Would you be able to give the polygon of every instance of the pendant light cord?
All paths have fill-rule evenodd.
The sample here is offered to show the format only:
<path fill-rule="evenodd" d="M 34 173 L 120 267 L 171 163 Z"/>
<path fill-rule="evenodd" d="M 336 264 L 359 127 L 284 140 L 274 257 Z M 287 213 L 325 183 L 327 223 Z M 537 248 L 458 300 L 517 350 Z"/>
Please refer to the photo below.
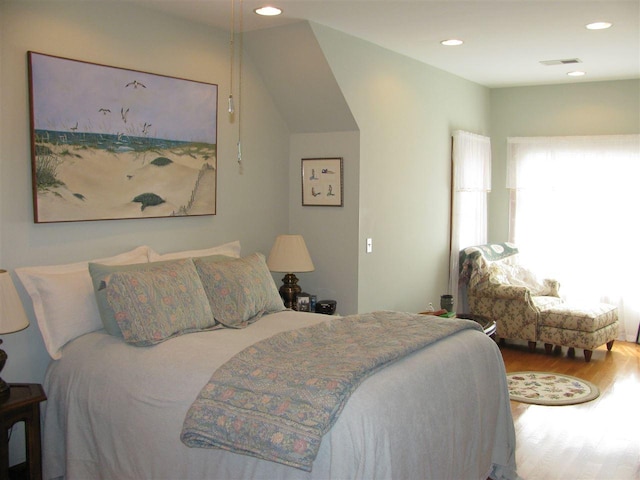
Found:
<path fill-rule="evenodd" d="M 238 110 L 237 114 L 238 128 L 237 154 L 237 158 L 239 169 L 239 173 L 243 175 L 242 152 L 241 148 L 242 126 L 242 108 L 241 104 L 242 88 L 242 82 L 243 50 L 243 0 L 240 0 L 240 4 L 239 47 L 238 74 L 239 79 L 238 82 Z"/>
<path fill-rule="evenodd" d="M 228 110 L 229 115 L 232 116 L 235 110 L 234 106 L 233 97 L 233 80 L 235 57 L 235 0 L 231 0 L 231 13 L 230 36 L 229 44 L 230 48 L 230 70 L 229 87 Z"/>

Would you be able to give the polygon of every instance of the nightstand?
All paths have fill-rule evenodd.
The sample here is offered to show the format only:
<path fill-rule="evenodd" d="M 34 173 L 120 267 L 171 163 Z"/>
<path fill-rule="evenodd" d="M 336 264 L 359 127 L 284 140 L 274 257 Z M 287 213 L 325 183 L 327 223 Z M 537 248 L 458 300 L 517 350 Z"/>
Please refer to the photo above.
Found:
<path fill-rule="evenodd" d="M 38 480 L 42 479 L 41 458 L 40 404 L 46 397 L 42 385 L 38 384 L 10 384 L 10 393 L 8 398 L 0 404 L 0 479 L 17 478 L 27 478 L 33 480 Z M 26 456 L 26 463 L 13 467 L 9 469 L 9 432 L 13 425 L 21 421 L 25 422 Z"/>
<path fill-rule="evenodd" d="M 438 315 L 434 315 L 443 318 L 456 318 L 472 320 L 480 324 L 485 334 L 495 340 L 496 330 L 496 322 L 485 318 L 469 314 L 454 314 L 450 317 L 447 317 Z M 418 312 L 422 315 L 433 315 L 434 313 L 438 314 L 438 311 L 434 312 L 428 312 Z"/>
<path fill-rule="evenodd" d="M 486 318 L 481 316 L 465 313 L 455 315 L 458 318 L 472 320 L 480 324 L 484 331 L 486 335 L 490 337 L 495 340 L 496 338 L 496 334 L 497 326 L 495 321 Z"/>

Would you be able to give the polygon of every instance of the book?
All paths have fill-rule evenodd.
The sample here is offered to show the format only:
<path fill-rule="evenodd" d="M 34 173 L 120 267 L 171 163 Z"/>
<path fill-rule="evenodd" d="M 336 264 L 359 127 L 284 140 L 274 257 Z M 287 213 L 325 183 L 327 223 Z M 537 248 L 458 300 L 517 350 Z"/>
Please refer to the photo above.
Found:
<path fill-rule="evenodd" d="M 428 311 L 420 312 L 420 314 L 425 315 L 441 316 L 448 312 L 444 309 L 438 309 L 440 310 L 432 311 Z"/>

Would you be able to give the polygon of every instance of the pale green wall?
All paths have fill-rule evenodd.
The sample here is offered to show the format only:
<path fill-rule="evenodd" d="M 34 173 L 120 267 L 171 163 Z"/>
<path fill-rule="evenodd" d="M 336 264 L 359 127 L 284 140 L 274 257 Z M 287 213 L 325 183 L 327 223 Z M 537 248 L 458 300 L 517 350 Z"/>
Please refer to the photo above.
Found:
<path fill-rule="evenodd" d="M 509 194 L 505 186 L 506 174 L 507 137 L 520 136 L 557 136 L 623 134 L 640 133 L 640 80 L 576 83 L 561 85 L 492 89 L 491 94 L 492 185 L 492 191 L 489 196 L 489 241 L 501 242 L 508 239 Z"/>
<path fill-rule="evenodd" d="M 358 312 L 358 240 L 360 137 L 359 132 L 336 132 L 332 133 L 304 134 L 291 135 L 290 184 L 290 232 L 303 234 L 316 269 L 314 272 L 299 274 L 300 284 L 304 290 L 318 295 L 319 299 L 335 299 L 338 303 L 338 313 L 344 315 Z M 301 205 L 301 158 L 324 158 L 326 157 L 343 157 L 344 190 L 343 207 L 313 207 Z"/>
<path fill-rule="evenodd" d="M 0 103 L 0 266 L 10 271 L 20 266 L 55 264 L 108 256 L 146 243 L 160 252 L 210 246 L 239 239 L 245 253 L 261 251 L 267 255 L 276 235 L 288 229 L 288 194 L 289 134 L 285 124 L 250 61 L 246 59 L 243 74 L 243 143 L 244 175 L 239 175 L 236 160 L 237 126 L 229 123 L 226 111 L 226 98 L 229 86 L 228 34 L 122 2 L 46 2 L 20 0 L 0 3 L 1 86 Z M 32 214 L 27 61 L 28 50 L 137 70 L 219 84 L 218 135 L 219 142 L 217 216 L 201 217 L 90 222 L 34 225 Z M 3 337 L 9 360 L 1 376 L 11 382 L 42 381 L 48 358 L 30 308 L 32 324 L 27 330 Z"/>
<path fill-rule="evenodd" d="M 440 295 L 447 292 L 448 272 L 451 133 L 458 128 L 485 135 L 489 134 L 489 90 L 473 83 L 342 33 L 317 25 L 312 25 L 322 49 L 350 108 L 360 131 L 358 267 L 358 312 L 380 309 L 415 311 L 423 310 L 429 301 L 438 304 Z M 366 237 L 373 238 L 373 254 L 364 253 Z"/>
<path fill-rule="evenodd" d="M 289 233 L 303 234 L 315 266 L 315 272 L 297 273 L 303 290 L 317 295 L 319 299 L 337 299 L 339 314 L 357 313 L 358 309 L 357 287 L 358 283 L 358 223 L 359 201 L 359 131 L 348 105 L 311 27 L 308 22 L 299 22 L 288 26 L 253 31 L 244 35 L 244 45 L 257 67 L 291 133 L 289 179 Z M 310 207 L 301 205 L 301 158 L 343 157 L 344 177 L 344 207 Z M 282 275 L 277 278 L 279 284 Z"/>

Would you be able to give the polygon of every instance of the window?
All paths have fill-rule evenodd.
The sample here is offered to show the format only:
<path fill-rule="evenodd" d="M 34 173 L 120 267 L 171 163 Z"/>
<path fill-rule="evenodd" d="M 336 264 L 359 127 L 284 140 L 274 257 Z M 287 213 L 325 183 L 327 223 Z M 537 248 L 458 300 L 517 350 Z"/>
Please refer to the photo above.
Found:
<path fill-rule="evenodd" d="M 511 205 L 510 240 L 518 246 L 524 263 L 535 265 L 540 274 L 558 279 L 561 283 L 561 294 L 569 301 L 573 300 L 610 303 L 619 306 L 620 327 L 619 339 L 635 341 L 640 315 L 640 256 L 636 251 L 640 238 L 640 224 L 638 210 L 640 206 L 640 135 L 614 135 L 610 136 L 508 138 L 507 186 L 511 191 Z"/>

